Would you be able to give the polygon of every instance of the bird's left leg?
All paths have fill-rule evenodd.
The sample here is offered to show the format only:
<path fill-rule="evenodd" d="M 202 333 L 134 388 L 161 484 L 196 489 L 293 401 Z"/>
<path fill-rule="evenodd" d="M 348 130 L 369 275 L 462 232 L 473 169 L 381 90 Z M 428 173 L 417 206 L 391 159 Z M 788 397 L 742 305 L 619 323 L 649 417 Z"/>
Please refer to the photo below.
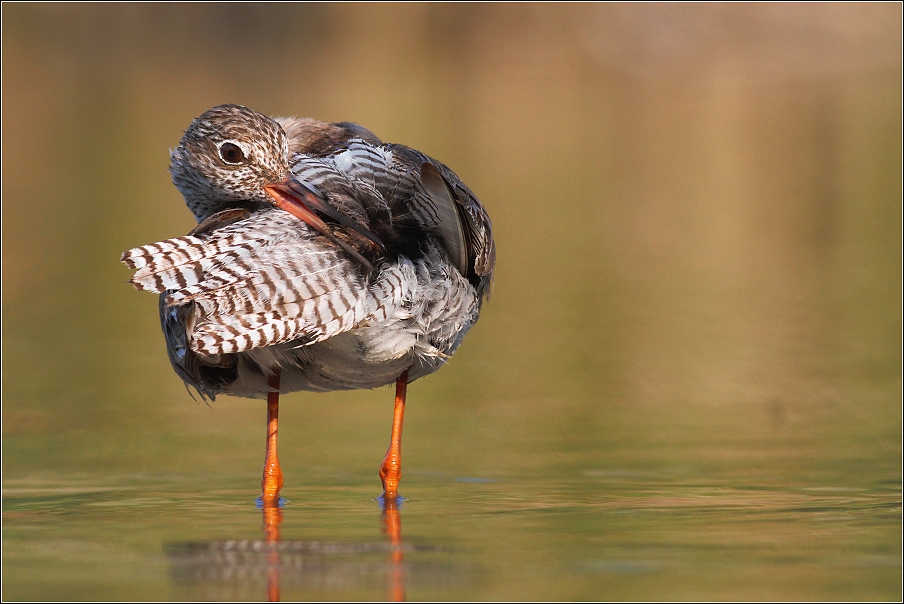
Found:
<path fill-rule="evenodd" d="M 268 420 L 266 454 L 262 482 L 262 504 L 277 504 L 279 500 L 279 492 L 283 484 L 283 476 L 280 468 L 277 450 L 279 391 L 281 369 L 277 367 L 273 375 L 268 378 L 268 384 L 270 391 L 267 398 L 268 412 Z"/>

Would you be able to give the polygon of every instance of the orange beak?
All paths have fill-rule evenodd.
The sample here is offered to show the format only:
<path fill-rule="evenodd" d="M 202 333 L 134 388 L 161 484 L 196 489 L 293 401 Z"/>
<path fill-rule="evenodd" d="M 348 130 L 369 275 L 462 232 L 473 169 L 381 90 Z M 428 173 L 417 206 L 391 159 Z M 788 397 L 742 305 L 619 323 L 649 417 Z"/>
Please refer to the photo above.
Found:
<path fill-rule="evenodd" d="M 327 204 L 318 194 L 290 175 L 285 181 L 264 185 L 263 188 L 275 206 L 292 214 L 319 232 L 352 256 L 369 270 L 373 270 L 372 264 L 346 242 L 337 238 L 332 230 L 315 211 L 327 216 L 363 237 L 380 250 L 385 246 L 377 235 Z"/>

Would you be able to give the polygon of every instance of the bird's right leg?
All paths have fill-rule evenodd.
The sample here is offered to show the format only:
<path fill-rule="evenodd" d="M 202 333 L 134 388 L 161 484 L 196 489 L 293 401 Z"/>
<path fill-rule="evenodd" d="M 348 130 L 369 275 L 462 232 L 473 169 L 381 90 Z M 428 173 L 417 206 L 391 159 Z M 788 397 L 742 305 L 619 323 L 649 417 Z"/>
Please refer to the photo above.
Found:
<path fill-rule="evenodd" d="M 262 483 L 262 495 L 261 500 L 264 506 L 278 504 L 280 490 L 283 485 L 283 476 L 280 468 L 277 450 L 279 391 L 281 369 L 277 367 L 273 375 L 268 378 L 268 384 L 270 388 L 267 399 L 268 411 L 268 420 L 266 452 Z"/>

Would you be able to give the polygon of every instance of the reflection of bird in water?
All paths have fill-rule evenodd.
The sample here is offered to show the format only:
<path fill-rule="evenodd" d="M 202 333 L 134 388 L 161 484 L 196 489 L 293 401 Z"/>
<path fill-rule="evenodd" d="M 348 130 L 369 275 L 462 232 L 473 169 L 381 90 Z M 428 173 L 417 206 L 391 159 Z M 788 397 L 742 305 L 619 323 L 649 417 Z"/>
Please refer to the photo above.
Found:
<path fill-rule="evenodd" d="M 400 440 L 407 382 L 435 372 L 455 350 L 476 319 L 491 284 L 495 255 L 490 220 L 478 199 L 448 167 L 406 146 L 385 144 L 365 128 L 349 123 L 329 124 L 310 119 L 269 118 L 239 105 L 214 107 L 192 122 L 172 157 L 171 174 L 199 224 L 189 235 L 125 251 L 121 260 L 136 272 L 130 281 L 139 289 L 160 293 L 160 314 L 170 360 L 179 376 L 206 397 L 222 394 L 268 398 L 268 442 L 263 483 L 263 502 L 277 502 L 282 479 L 276 451 L 279 392 L 372 388 L 396 382 L 396 401 L 391 444 L 380 473 L 386 498 L 395 498 L 400 474 Z"/>
<path fill-rule="evenodd" d="M 166 543 L 164 549 L 171 562 L 171 573 L 175 584 L 185 591 L 180 599 L 200 599 L 239 600 L 256 599 L 265 591 L 268 601 L 279 601 L 282 596 L 297 600 L 318 597 L 337 600 L 348 599 L 364 590 L 375 595 L 384 589 L 386 601 L 404 601 L 409 586 L 443 593 L 472 584 L 474 580 L 473 565 L 468 557 L 461 558 L 454 552 L 432 545 L 407 543 L 402 539 L 399 500 L 384 499 L 382 520 L 386 541 L 280 540 L 279 529 L 285 510 L 274 506 L 264 506 L 265 539 L 231 539 Z"/>
<path fill-rule="evenodd" d="M 390 570 L 387 583 L 388 599 L 396 602 L 405 601 L 405 578 L 403 562 L 404 558 L 403 542 L 401 532 L 401 519 L 398 504 L 395 498 L 384 500 L 383 518 L 384 530 L 392 547 L 390 555 Z"/>

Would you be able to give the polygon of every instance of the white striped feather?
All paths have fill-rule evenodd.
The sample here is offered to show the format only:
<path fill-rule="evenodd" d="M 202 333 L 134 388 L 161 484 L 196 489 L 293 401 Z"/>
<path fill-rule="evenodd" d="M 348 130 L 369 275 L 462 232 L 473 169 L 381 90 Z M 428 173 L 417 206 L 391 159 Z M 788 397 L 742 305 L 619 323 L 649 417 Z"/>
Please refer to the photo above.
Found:
<path fill-rule="evenodd" d="M 303 338 L 305 344 L 321 341 L 361 325 L 380 322 L 392 316 L 410 294 L 410 276 L 397 266 L 385 266 L 370 288 L 357 270 L 357 265 L 337 248 L 327 245 L 303 223 L 282 210 L 270 209 L 254 213 L 250 218 L 197 237 L 181 237 L 129 250 L 123 256 L 123 263 L 138 270 L 132 280 L 136 288 L 159 293 L 170 289 L 166 302 L 171 305 L 195 304 L 195 321 L 189 339 L 192 350 L 203 355 L 237 353 Z"/>
<path fill-rule="evenodd" d="M 190 337 L 192 350 L 204 355 L 238 352 L 301 338 L 311 342 L 321 340 L 351 328 L 365 316 L 369 306 L 367 288 L 354 263 L 339 251 L 328 246 L 303 223 L 287 213 L 276 209 L 257 212 L 248 219 L 197 237 L 182 237 L 129 250 L 123 256 L 123 263 L 138 270 L 131 280 L 136 288 L 159 293 L 171 290 L 166 302 L 177 306 L 195 302 L 196 321 Z"/>

